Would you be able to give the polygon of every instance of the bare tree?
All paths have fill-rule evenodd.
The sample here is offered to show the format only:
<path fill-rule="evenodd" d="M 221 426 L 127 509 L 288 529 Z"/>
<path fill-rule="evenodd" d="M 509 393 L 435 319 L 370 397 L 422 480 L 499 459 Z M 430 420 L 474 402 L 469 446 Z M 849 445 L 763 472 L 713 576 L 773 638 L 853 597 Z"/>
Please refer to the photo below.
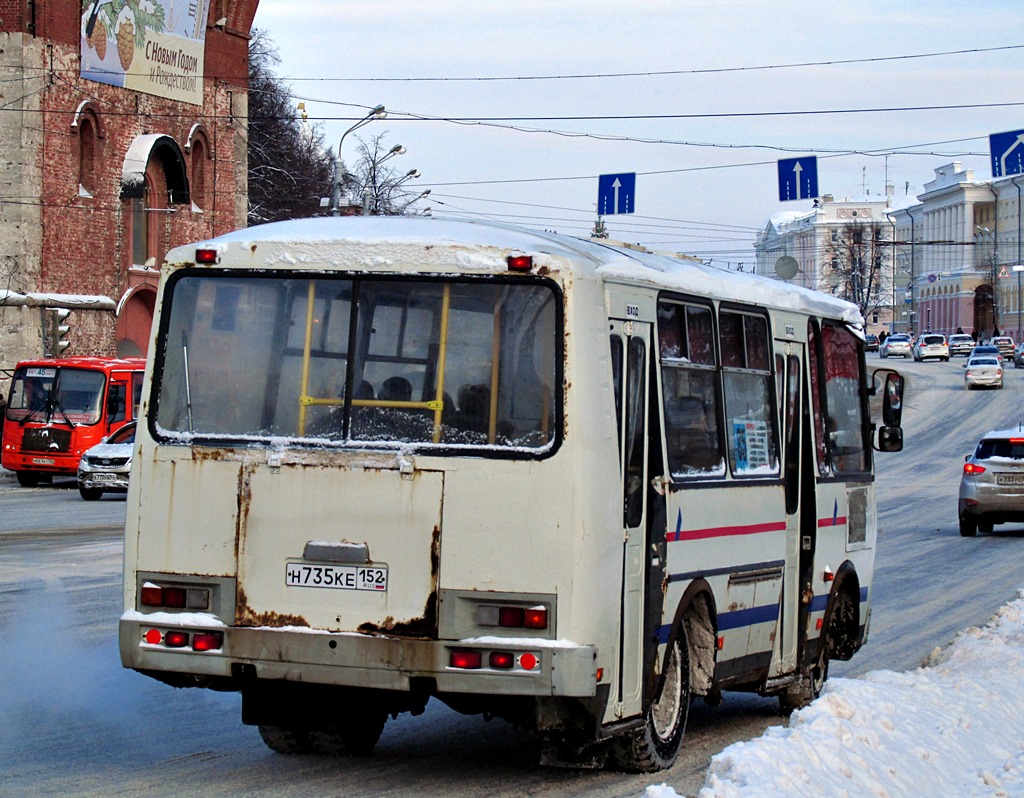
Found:
<path fill-rule="evenodd" d="M 389 147 L 384 142 L 386 132 L 369 139 L 359 138 L 359 155 L 353 174 L 345 174 L 345 184 L 356 197 L 356 202 L 363 202 L 364 196 L 367 213 L 374 215 L 413 215 L 418 212 L 414 205 L 430 193 L 410 189 L 410 184 L 420 176 L 417 169 L 402 169 L 391 167 L 392 158 L 405 152 L 399 144 Z"/>
<path fill-rule="evenodd" d="M 884 304 L 887 296 L 884 286 L 884 276 L 891 265 L 887 266 L 887 261 L 891 256 L 891 243 L 884 238 L 882 224 L 875 222 L 853 222 L 834 229 L 830 240 L 826 243 L 824 255 L 824 290 L 857 305 L 865 319 Z"/>
<path fill-rule="evenodd" d="M 321 212 L 320 199 L 330 195 L 334 155 L 323 147 L 323 136 L 319 125 L 310 125 L 298 113 L 289 88 L 272 70 L 280 59 L 268 33 L 253 28 L 249 49 L 248 222 L 252 224 L 316 215 Z"/>

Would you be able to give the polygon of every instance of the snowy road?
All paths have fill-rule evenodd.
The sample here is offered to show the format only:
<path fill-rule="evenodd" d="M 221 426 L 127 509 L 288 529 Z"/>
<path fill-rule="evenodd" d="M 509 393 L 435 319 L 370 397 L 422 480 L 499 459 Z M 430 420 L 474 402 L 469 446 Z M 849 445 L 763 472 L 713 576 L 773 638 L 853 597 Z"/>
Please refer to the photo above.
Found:
<path fill-rule="evenodd" d="M 0 718 L 0 796 L 35 794 L 110 796 L 275 795 L 640 796 L 648 784 L 666 781 L 681 794 L 693 794 L 703 783 L 709 758 L 732 742 L 757 736 L 768 726 L 781 723 L 775 701 L 731 693 L 717 710 L 695 704 L 681 758 L 672 770 L 652 776 L 543 770 L 537 767 L 538 742 L 501 722 L 462 717 L 433 702 L 423 716 L 390 720 L 372 758 L 278 757 L 263 746 L 254 728 L 241 726 L 238 696 L 172 689 L 120 668 L 115 641 L 121 607 L 120 581 L 122 500 L 82 503 L 75 490 L 25 489 L 0 481 Z M 1019 552 L 1024 540 L 1022 527 L 997 528 L 996 534 L 963 540 L 956 529 L 956 493 L 962 461 L 982 431 L 1017 423 L 1024 373 L 1009 369 L 1005 391 L 964 392 L 961 362 L 919 364 L 874 360 L 870 364 L 895 365 L 908 373 L 905 452 L 879 456 L 880 537 L 872 634 L 868 646 L 849 663 L 835 663 L 833 675 L 854 675 L 878 668 L 907 669 L 966 626 L 983 623 L 1024 584 Z"/>

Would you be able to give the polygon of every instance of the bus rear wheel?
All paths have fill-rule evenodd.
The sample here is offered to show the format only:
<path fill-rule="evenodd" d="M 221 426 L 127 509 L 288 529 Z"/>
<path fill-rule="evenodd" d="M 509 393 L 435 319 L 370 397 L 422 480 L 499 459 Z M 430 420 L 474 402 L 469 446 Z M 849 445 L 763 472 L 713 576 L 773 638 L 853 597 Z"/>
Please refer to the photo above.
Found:
<path fill-rule="evenodd" d="M 387 714 L 381 711 L 364 711 L 353 716 L 343 724 L 320 729 L 312 729 L 309 733 L 309 738 L 313 748 L 317 753 L 332 755 L 352 754 L 357 755 L 369 755 L 373 750 L 380 737 L 387 719 Z"/>
<path fill-rule="evenodd" d="M 659 693 L 647 711 L 644 726 L 628 732 L 613 742 L 612 757 L 616 766 L 629 772 L 653 772 L 670 767 L 676 759 L 682 744 L 691 699 L 690 664 L 685 625 L 681 623 L 670 644 Z"/>
<path fill-rule="evenodd" d="M 292 755 L 312 752 L 313 747 L 308 730 L 297 727 L 260 725 L 258 729 L 261 737 L 266 745 L 275 752 L 287 755 Z"/>

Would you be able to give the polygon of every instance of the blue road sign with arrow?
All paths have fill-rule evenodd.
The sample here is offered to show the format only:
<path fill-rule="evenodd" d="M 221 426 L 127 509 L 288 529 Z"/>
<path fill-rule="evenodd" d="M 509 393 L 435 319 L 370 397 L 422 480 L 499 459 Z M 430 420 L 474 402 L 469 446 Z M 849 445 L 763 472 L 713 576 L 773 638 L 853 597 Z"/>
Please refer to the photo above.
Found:
<path fill-rule="evenodd" d="M 812 199 L 818 197 L 817 159 L 814 155 L 798 158 L 778 160 L 779 192 L 779 201 L 788 201 Z"/>
<path fill-rule="evenodd" d="M 625 173 L 623 174 L 612 174 L 599 176 L 599 193 L 597 211 L 599 215 L 625 214 L 634 212 L 636 173 Z"/>
<path fill-rule="evenodd" d="M 1020 130 L 989 135 L 992 166 L 992 178 L 1024 173 L 1024 130 Z"/>

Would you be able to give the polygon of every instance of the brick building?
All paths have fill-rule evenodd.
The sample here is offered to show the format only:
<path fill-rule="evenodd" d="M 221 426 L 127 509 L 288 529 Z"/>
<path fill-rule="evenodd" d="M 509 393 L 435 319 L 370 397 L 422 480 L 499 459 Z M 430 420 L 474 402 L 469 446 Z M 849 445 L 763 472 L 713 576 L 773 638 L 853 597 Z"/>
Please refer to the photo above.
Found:
<path fill-rule="evenodd" d="M 67 354 L 139 354 L 147 351 L 159 266 L 168 248 L 212 236 L 246 225 L 248 39 L 258 0 L 0 0 L 0 368 L 11 368 L 17 360 L 54 351 L 51 308 L 70 308 Z"/>

